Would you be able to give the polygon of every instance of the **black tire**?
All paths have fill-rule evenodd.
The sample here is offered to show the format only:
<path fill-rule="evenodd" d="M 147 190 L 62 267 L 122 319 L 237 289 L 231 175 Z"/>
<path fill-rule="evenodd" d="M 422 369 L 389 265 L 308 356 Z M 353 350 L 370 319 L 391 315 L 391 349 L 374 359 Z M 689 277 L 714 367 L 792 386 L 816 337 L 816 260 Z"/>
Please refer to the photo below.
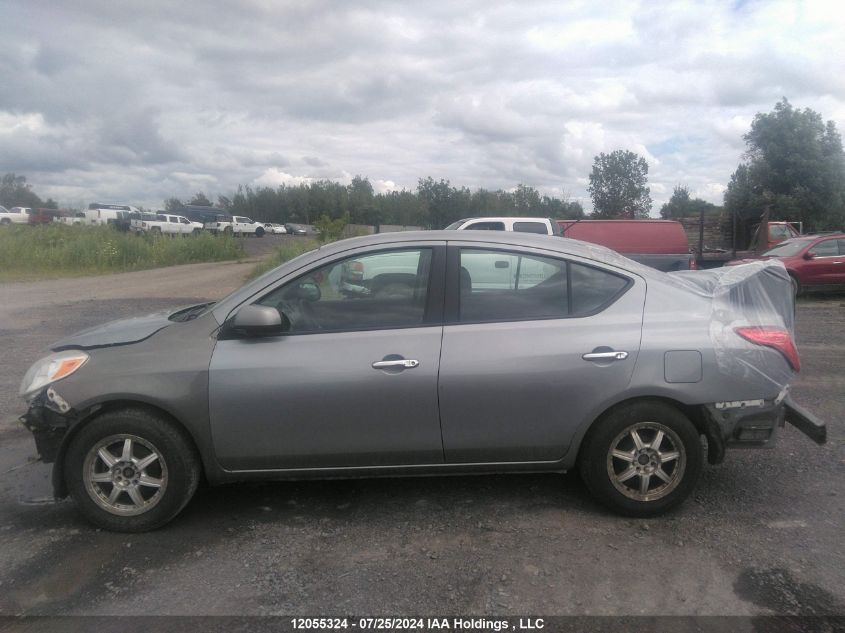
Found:
<path fill-rule="evenodd" d="M 161 235 L 162 231 L 160 227 L 152 227 L 150 231 L 152 234 L 157 235 Z"/>
<path fill-rule="evenodd" d="M 233 231 L 233 228 L 231 227 L 225 227 L 223 231 L 225 235 L 232 235 Z"/>
<path fill-rule="evenodd" d="M 596 422 L 588 433 L 579 451 L 579 470 L 584 483 L 596 499 L 618 514 L 633 517 L 649 517 L 658 515 L 683 502 L 695 488 L 703 468 L 703 450 L 698 432 L 690 420 L 676 408 L 661 401 L 644 400 L 618 407 Z M 632 461 L 610 456 L 615 447 L 617 454 L 628 453 Z M 658 441 L 657 455 L 664 455 L 669 458 L 664 462 L 654 454 L 653 442 Z M 631 431 L 635 431 L 643 446 L 638 449 Z M 667 483 L 656 471 L 662 473 L 671 480 Z M 645 464 L 639 462 L 643 458 L 650 460 Z M 658 430 L 664 431 L 658 440 Z M 645 479 L 645 494 L 641 487 Z"/>
<path fill-rule="evenodd" d="M 12 223 L 11 222 L 9 218 L 2 218 L 4 219 L 0 220 L 0 225 L 5 226 L 6 226 Z"/>
<path fill-rule="evenodd" d="M 198 228 L 194 228 L 196 229 L 193 229 L 192 233 L 194 236 L 198 236 L 201 234 L 202 230 Z"/>
<path fill-rule="evenodd" d="M 81 514 L 96 526 L 117 532 L 142 532 L 152 530 L 162 526 L 174 518 L 192 498 L 200 480 L 200 463 L 192 443 L 184 431 L 162 417 L 143 409 L 122 409 L 104 413 L 83 426 L 70 442 L 63 464 L 63 474 L 69 492 Z M 148 477 L 145 470 L 139 471 L 151 482 L 159 481 L 158 488 L 149 488 L 126 479 L 120 480 L 148 497 L 144 500 L 150 507 L 137 506 L 127 489 L 117 494 L 113 511 L 106 509 L 110 499 L 105 498 L 118 484 L 92 482 L 90 473 L 99 467 L 97 474 L 108 477 L 123 477 L 125 472 L 119 468 L 123 462 L 113 449 L 105 448 L 116 461 L 110 471 L 95 449 L 104 442 L 111 442 L 108 446 L 123 446 L 124 436 L 131 436 L 133 454 L 141 461 L 154 452 L 161 457 L 148 466 L 152 474 Z M 125 476 L 142 478 L 141 474 Z"/>
<path fill-rule="evenodd" d="M 257 227 L 255 233 L 255 237 L 259 238 L 263 237 L 265 233 L 265 229 L 261 227 Z"/>

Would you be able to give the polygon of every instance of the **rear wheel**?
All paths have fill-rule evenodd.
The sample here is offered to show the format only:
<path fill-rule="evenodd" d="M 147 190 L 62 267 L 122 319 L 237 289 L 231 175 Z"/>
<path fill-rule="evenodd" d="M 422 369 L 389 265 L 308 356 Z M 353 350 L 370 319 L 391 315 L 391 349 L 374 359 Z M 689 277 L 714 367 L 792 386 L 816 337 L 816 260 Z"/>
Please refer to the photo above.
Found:
<path fill-rule="evenodd" d="M 6 218 L 2 218 L 4 219 L 0 220 L 0 225 L 1 225 L 5 226 L 10 224 L 11 223 L 10 219 Z"/>
<path fill-rule="evenodd" d="M 200 466 L 191 442 L 182 431 L 166 420 L 143 409 L 127 409 L 105 413 L 84 426 L 71 441 L 63 464 L 65 481 L 72 497 L 83 516 L 98 527 L 124 532 L 142 532 L 160 527 L 176 516 L 193 496 L 199 481 Z"/>
<path fill-rule="evenodd" d="M 255 237 L 259 237 L 257 238 L 263 237 L 265 233 L 265 229 L 262 227 L 257 227 L 255 233 Z"/>
<path fill-rule="evenodd" d="M 160 227 L 152 227 L 150 232 L 155 235 L 161 235 L 162 231 Z"/>
<path fill-rule="evenodd" d="M 694 489 L 703 468 L 702 448 L 698 432 L 688 418 L 672 406 L 658 401 L 641 401 L 615 409 L 591 429 L 581 448 L 579 456 L 579 468 L 586 486 L 599 501 L 616 512 L 627 516 L 640 517 L 655 516 L 682 502 Z"/>

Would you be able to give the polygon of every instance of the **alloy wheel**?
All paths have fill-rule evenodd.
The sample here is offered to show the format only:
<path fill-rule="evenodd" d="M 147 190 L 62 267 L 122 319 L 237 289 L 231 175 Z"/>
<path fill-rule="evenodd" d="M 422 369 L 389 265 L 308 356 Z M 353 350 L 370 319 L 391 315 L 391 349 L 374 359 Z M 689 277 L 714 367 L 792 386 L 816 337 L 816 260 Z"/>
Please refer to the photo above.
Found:
<path fill-rule="evenodd" d="M 639 501 L 653 501 L 669 494 L 681 483 L 686 467 L 686 454 L 683 443 L 675 432 L 665 425 L 655 422 L 641 422 L 628 427 L 618 434 L 611 444 L 607 456 L 607 472 L 615 488 L 627 497 Z"/>
<path fill-rule="evenodd" d="M 86 490 L 94 502 L 104 510 L 119 516 L 133 516 L 145 513 L 158 504 L 164 495 L 168 484 L 167 466 L 162 453 L 149 441 L 135 435 L 121 434 L 108 437 L 95 444 L 86 455 L 83 466 L 83 479 Z"/>

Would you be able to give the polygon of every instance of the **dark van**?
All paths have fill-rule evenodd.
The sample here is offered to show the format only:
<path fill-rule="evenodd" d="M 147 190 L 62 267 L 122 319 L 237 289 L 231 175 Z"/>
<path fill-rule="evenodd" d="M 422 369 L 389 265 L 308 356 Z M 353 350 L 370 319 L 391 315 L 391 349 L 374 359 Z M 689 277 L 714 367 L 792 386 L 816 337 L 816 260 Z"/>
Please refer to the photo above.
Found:
<path fill-rule="evenodd" d="M 644 219 L 640 220 L 557 220 L 561 236 L 598 244 L 612 249 L 629 258 L 662 271 L 690 270 L 696 268 L 694 255 L 690 251 L 688 240 L 682 225 L 676 221 Z"/>

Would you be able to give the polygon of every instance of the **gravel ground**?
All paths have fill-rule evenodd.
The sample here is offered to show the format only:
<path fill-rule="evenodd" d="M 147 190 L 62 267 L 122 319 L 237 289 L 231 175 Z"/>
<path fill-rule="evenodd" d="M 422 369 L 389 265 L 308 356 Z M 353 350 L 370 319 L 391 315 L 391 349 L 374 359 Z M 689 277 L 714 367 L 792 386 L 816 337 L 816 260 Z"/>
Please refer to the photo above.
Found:
<path fill-rule="evenodd" d="M 107 320 L 221 296 L 240 284 L 251 264 L 203 264 L 97 278 L 0 285 L 0 614 L 425 614 L 595 614 L 618 615 L 713 614 L 845 614 L 845 484 L 842 418 L 845 411 L 845 297 L 815 297 L 801 302 L 798 312 L 798 338 L 804 369 L 794 390 L 797 400 L 829 422 L 829 444 L 819 448 L 788 425 L 773 451 L 731 451 L 725 464 L 707 468 L 695 495 L 680 510 L 654 520 L 627 520 L 608 514 L 592 502 L 575 475 L 523 475 L 282 483 L 201 489 L 186 511 L 166 529 L 144 535 L 121 535 L 95 530 L 81 520 L 68 502 L 49 503 L 49 467 L 28 461 L 35 451 L 31 437 L 13 421 L 22 409 L 15 393 L 22 373 L 55 338 Z M 249 241 L 248 248 L 267 249 L 282 237 Z"/>

